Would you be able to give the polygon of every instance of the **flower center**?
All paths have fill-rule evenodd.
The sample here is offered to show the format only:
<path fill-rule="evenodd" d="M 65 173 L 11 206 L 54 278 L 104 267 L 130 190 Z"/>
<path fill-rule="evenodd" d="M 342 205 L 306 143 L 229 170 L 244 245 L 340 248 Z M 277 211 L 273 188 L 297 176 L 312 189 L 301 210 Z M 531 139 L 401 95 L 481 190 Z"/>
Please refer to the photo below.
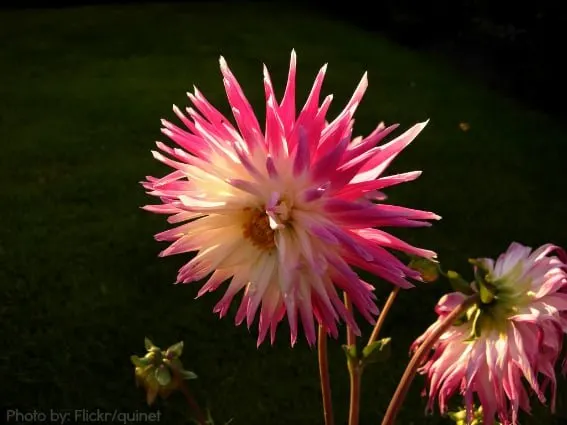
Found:
<path fill-rule="evenodd" d="M 476 338 L 480 336 L 482 332 L 495 330 L 502 333 L 506 332 L 509 317 L 517 314 L 519 308 L 527 304 L 533 296 L 533 292 L 526 289 L 529 287 L 529 281 L 513 281 L 511 286 L 507 280 L 495 280 L 490 283 L 478 284 L 480 289 L 481 299 L 477 304 L 472 306 L 466 313 L 467 319 L 472 322 L 472 327 L 471 338 Z M 489 291 L 487 299 L 483 300 L 483 291 L 486 295 L 486 291 Z"/>
<path fill-rule="evenodd" d="M 262 250 L 267 251 L 272 250 L 275 246 L 274 231 L 270 226 L 268 215 L 263 211 L 256 209 L 246 209 L 249 215 L 243 226 L 243 236 L 247 239 L 249 239 L 254 246 Z"/>

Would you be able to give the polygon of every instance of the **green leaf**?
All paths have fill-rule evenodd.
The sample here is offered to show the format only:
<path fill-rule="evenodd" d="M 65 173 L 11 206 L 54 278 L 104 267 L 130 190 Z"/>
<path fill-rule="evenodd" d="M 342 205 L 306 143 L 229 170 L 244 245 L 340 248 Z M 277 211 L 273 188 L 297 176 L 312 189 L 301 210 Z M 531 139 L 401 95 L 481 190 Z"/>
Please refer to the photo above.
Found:
<path fill-rule="evenodd" d="M 169 347 L 166 351 L 166 357 L 168 358 L 179 357 L 182 355 L 183 349 L 183 345 L 184 347 L 183 341 L 181 341 Z"/>
<path fill-rule="evenodd" d="M 346 345 L 342 345 L 342 347 L 346 355 L 349 362 L 352 361 L 358 361 L 357 350 L 357 349 L 356 345 L 352 345 L 350 346 Z"/>
<path fill-rule="evenodd" d="M 159 366 L 155 371 L 155 377 L 157 381 L 161 386 L 165 386 L 169 384 L 171 381 L 171 375 L 169 371 L 169 369 L 164 366 Z"/>
<path fill-rule="evenodd" d="M 455 271 L 449 270 L 447 273 L 447 277 L 453 289 L 458 292 L 462 293 L 466 295 L 472 295 L 474 292 L 469 283 L 464 279 Z"/>
<path fill-rule="evenodd" d="M 153 348 L 157 348 L 150 339 L 146 337 L 144 341 L 146 350 L 149 351 Z"/>
<path fill-rule="evenodd" d="M 368 364 L 377 363 L 386 361 L 390 357 L 391 351 L 391 346 L 390 344 L 391 338 L 383 338 L 365 347 L 362 352 L 363 363 Z"/>

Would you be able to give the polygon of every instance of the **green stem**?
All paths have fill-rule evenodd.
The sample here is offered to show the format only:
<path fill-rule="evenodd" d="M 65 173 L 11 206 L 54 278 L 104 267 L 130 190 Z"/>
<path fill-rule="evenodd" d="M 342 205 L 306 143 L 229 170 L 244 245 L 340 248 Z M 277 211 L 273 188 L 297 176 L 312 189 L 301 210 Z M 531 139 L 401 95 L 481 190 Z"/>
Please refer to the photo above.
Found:
<path fill-rule="evenodd" d="M 456 320 L 472 305 L 478 301 L 478 293 L 467 298 L 459 305 L 441 322 L 440 326 L 425 339 L 413 356 L 408 364 L 397 388 L 391 400 L 381 425 L 393 425 L 399 411 L 407 394 L 409 388 L 418 369 L 423 362 L 423 360 L 446 330 L 451 327 Z"/>
<path fill-rule="evenodd" d="M 381 311 L 368 342 L 367 347 L 377 340 L 380 331 L 385 321 L 386 317 L 394 302 L 400 290 L 400 288 L 396 286 L 392 291 L 389 296 Z"/>
<path fill-rule="evenodd" d="M 351 364 L 349 368 L 350 380 L 350 401 L 349 418 L 348 425 L 359 425 L 360 400 L 361 374 L 362 369 L 358 363 L 356 364 Z"/>
<path fill-rule="evenodd" d="M 334 425 L 334 420 L 329 372 L 327 350 L 327 337 L 325 328 L 321 325 L 319 325 L 318 334 L 318 354 L 319 370 L 323 404 L 324 417 L 325 425 Z"/>
<path fill-rule="evenodd" d="M 358 425 L 359 421 L 360 401 L 360 392 L 361 370 L 360 365 L 358 361 L 349 357 L 348 360 L 348 367 L 350 379 L 350 401 L 348 425 Z M 347 346 L 349 347 L 356 346 L 356 336 L 353 330 L 347 325 Z M 353 309 L 351 301 L 347 294 L 344 292 L 344 301 L 346 309 L 353 316 Z"/>
<path fill-rule="evenodd" d="M 178 382 L 180 390 L 184 396 L 188 404 L 193 411 L 195 415 L 197 422 L 201 425 L 209 425 L 203 413 L 195 399 L 189 390 L 184 380 L 181 376 L 177 370 L 173 369 L 174 374 L 175 378 Z"/>

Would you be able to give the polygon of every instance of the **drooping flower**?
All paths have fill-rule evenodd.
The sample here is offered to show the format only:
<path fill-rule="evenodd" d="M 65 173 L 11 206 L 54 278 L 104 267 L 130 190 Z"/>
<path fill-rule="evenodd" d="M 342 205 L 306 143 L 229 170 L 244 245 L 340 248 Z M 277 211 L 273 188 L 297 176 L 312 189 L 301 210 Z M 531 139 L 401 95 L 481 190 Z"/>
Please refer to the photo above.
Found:
<path fill-rule="evenodd" d="M 470 289 L 480 293 L 481 300 L 467 311 L 465 316 L 443 334 L 434 347 L 427 362 L 422 366 L 420 373 L 426 375 L 429 400 L 428 409 L 432 409 L 437 397 L 440 411 L 446 414 L 449 400 L 458 390 L 464 398 L 466 407 L 471 414 L 475 401 L 482 406 L 483 424 L 492 425 L 496 417 L 504 425 L 517 424 L 519 409 L 530 412 L 529 392 L 534 392 L 542 403 L 546 403 L 545 393 L 549 389 L 551 411 L 555 410 L 556 382 L 554 368 L 561 350 L 564 335 L 567 331 L 567 256 L 563 250 L 553 245 L 547 244 L 532 252 L 531 248 L 513 242 L 506 252 L 495 261 L 486 258 L 473 261 L 476 278 Z M 412 346 L 413 351 L 440 325 L 443 320 L 466 296 L 458 291 L 442 297 L 435 308 L 439 318 Z"/>
<path fill-rule="evenodd" d="M 376 146 L 398 126 L 381 124 L 367 137 L 352 138 L 353 115 L 367 87 L 366 73 L 344 110 L 330 124 L 325 118 L 333 96 L 327 96 L 321 105 L 318 100 L 327 66 L 320 70 L 304 108 L 296 115 L 295 94 L 296 56 L 293 51 L 283 100 L 277 103 L 268 70 L 264 66 L 264 83 L 266 98 L 266 123 L 263 131 L 241 87 L 221 56 L 220 67 L 228 99 L 236 124 L 236 128 L 195 89 L 189 97 L 196 109 L 186 108 L 186 114 L 174 106 L 174 112 L 187 129 L 182 129 L 164 119 L 162 132 L 180 147 L 174 149 L 158 141 L 157 147 L 170 157 L 154 151 L 153 157 L 176 170 L 162 178 L 148 177 L 143 184 L 149 194 L 160 198 L 162 204 L 143 207 L 148 211 L 170 215 L 169 223 L 186 223 L 155 236 L 158 241 L 174 241 L 160 256 L 198 251 L 197 255 L 178 271 L 177 283 L 195 282 L 211 275 L 197 296 L 214 291 L 230 278 L 226 292 L 213 311 L 225 316 L 235 295 L 244 291 L 235 323 L 246 321 L 250 328 L 260 308 L 258 345 L 270 331 L 273 344 L 278 323 L 287 316 L 293 346 L 301 321 L 308 343 L 316 340 L 315 319 L 334 337 L 338 334 L 337 324 L 341 318 L 358 333 L 358 326 L 337 295 L 337 289 L 347 293 L 358 311 L 372 323 L 377 312 L 372 286 L 358 277 L 351 267 L 356 266 L 404 288 L 413 286 L 407 278 L 419 280 L 419 273 L 409 268 L 387 250 L 393 249 L 432 259 L 435 252 L 414 247 L 378 228 L 429 226 L 427 220 L 441 218 L 432 213 L 377 202 L 386 198 L 379 190 L 416 179 L 420 171 L 382 177 L 384 171 L 394 158 L 420 133 L 427 123 L 418 124 L 388 143 Z"/>

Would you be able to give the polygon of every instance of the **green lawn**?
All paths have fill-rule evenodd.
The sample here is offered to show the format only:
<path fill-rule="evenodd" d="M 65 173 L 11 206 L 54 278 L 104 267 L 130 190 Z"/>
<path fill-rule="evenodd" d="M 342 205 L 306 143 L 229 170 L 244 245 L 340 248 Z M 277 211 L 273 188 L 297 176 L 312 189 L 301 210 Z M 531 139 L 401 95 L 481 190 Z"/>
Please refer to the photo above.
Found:
<path fill-rule="evenodd" d="M 184 363 L 201 377 L 190 383 L 203 402 L 208 402 L 219 425 L 234 417 L 233 425 L 322 424 L 315 350 L 309 349 L 303 339 L 291 350 L 285 325 L 275 346 L 256 349 L 255 331 L 233 325 L 232 317 L 220 321 L 211 311 L 221 293 L 194 300 L 199 285 L 172 286 L 178 268 L 188 257 L 157 258 L 165 245 L 155 242 L 152 235 L 168 227 L 164 217 L 143 212 L 139 207 L 152 201 L 137 183 L 147 175 L 162 175 L 167 170 L 149 154 L 159 136 L 160 117 L 172 119 L 171 104 L 187 105 L 185 94 L 195 83 L 213 103 L 228 111 L 218 65 L 218 55 L 224 55 L 256 108 L 263 114 L 262 61 L 270 68 L 278 95 L 282 94 L 291 48 L 298 52 L 299 102 L 305 99 L 318 67 L 330 62 L 324 92 L 335 94 L 332 116 L 342 108 L 366 69 L 371 84 L 357 115 L 356 132 L 365 135 L 380 121 L 401 123 L 403 128 L 430 117 L 430 125 L 395 163 L 391 171 L 425 170 L 419 181 L 389 190 L 390 201 L 439 213 L 444 219 L 429 229 L 394 231 L 412 242 L 437 251 L 446 267 L 466 271 L 468 256 L 496 256 L 514 240 L 533 246 L 549 242 L 567 245 L 565 218 L 565 128 L 456 74 L 449 65 L 401 48 L 375 35 L 298 9 L 234 4 L 219 4 L 92 7 L 62 10 L 0 11 L 0 144 L 0 271 L 1 297 L 0 404 L 23 409 L 89 409 L 147 411 L 143 393 L 135 388 L 130 354 L 143 354 L 144 335 L 163 346 L 185 340 Z M 448 287 L 443 283 L 402 293 L 384 329 L 393 338 L 394 357 L 388 366 L 371 368 L 365 373 L 361 425 L 378 424 L 403 370 L 409 344 L 433 319 L 433 304 Z M 346 424 L 348 381 L 339 342 L 330 351 L 337 424 Z M 438 417 L 425 417 L 420 392 L 424 381 L 416 380 L 399 424 L 449 424 Z M 154 408 L 163 411 L 162 424 L 185 424 L 183 398 L 178 394 Z M 567 418 L 567 385 L 561 381 L 558 417 Z M 523 424 L 560 424 L 536 410 Z M 389 292 L 389 285 L 377 281 L 377 293 L 382 303 Z M 471 124 L 468 133 L 459 129 L 460 121 Z"/>

